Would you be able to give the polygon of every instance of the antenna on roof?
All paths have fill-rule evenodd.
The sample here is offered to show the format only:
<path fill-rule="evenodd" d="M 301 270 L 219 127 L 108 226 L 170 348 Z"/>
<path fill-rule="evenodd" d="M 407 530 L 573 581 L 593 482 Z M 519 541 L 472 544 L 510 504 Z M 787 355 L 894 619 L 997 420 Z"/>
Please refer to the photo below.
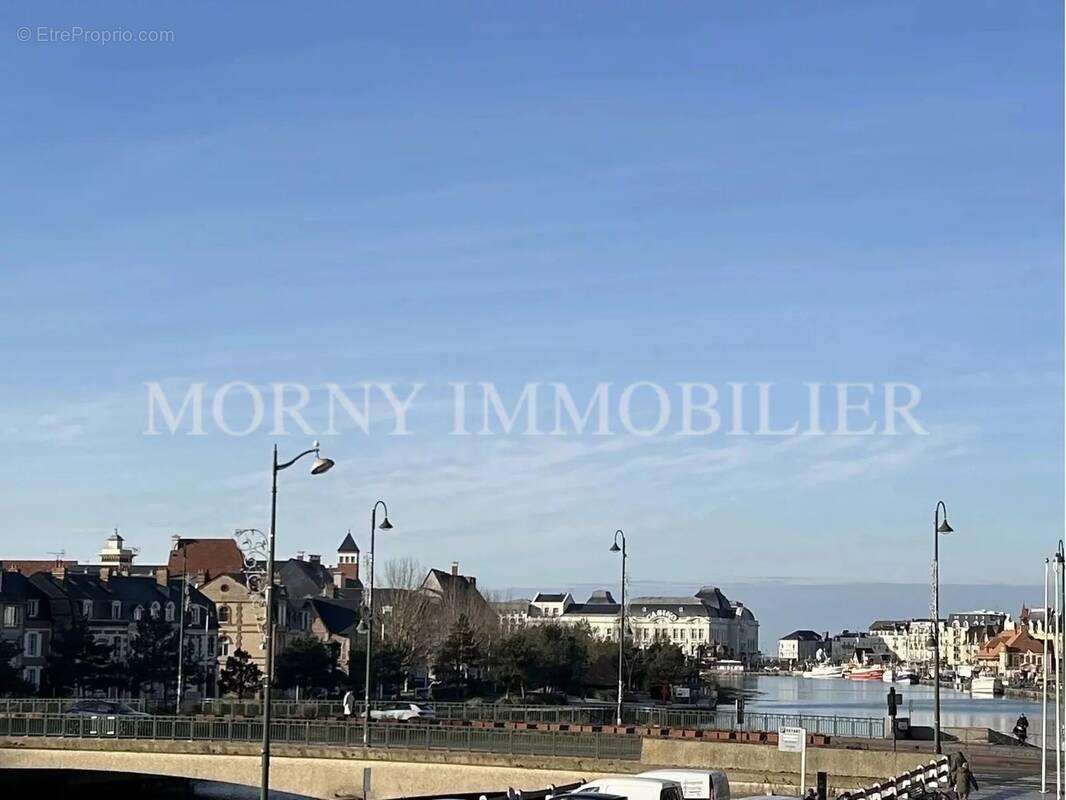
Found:
<path fill-rule="evenodd" d="M 48 554 L 53 557 L 53 561 L 58 564 L 63 560 L 66 554 L 64 549 L 59 551 L 49 551 Z"/>

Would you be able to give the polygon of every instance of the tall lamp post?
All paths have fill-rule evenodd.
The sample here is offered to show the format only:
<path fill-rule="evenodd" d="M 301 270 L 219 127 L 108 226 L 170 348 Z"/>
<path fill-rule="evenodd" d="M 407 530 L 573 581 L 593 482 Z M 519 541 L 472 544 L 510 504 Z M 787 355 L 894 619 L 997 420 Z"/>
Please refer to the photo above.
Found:
<path fill-rule="evenodd" d="M 623 685 L 624 651 L 626 607 L 625 602 L 626 562 L 627 557 L 626 548 L 626 538 L 623 530 L 617 529 L 614 536 L 614 541 L 609 552 L 621 552 L 621 580 L 620 591 L 618 671 L 618 688 L 616 722 L 618 726 L 622 726 L 623 700 Z"/>
<path fill-rule="evenodd" d="M 937 755 L 942 754 L 941 737 L 940 671 L 940 638 L 939 615 L 939 536 L 953 531 L 947 520 L 946 504 L 942 500 L 937 503 L 934 516 L 934 550 L 933 573 L 933 607 L 932 634 L 934 650 L 934 748 Z M 943 507 L 943 520 L 940 519 L 940 512 Z"/>
<path fill-rule="evenodd" d="M 374 624 L 373 609 L 373 597 L 375 554 L 375 534 L 377 529 L 390 530 L 394 527 L 388 519 L 388 511 L 386 503 L 382 500 L 378 500 L 373 506 L 371 514 L 370 546 L 368 583 L 365 626 L 367 635 L 365 668 L 364 699 L 363 746 L 368 748 L 370 744 L 369 732 L 370 725 L 372 645 Z M 383 521 L 379 526 L 376 521 L 376 513 L 378 506 L 382 507 L 384 514 Z"/>
<path fill-rule="evenodd" d="M 179 618 L 178 661 L 177 684 L 176 694 L 175 713 L 180 716 L 184 697 L 185 680 L 184 669 L 185 612 L 188 590 L 187 577 L 187 548 L 188 542 L 184 540 L 178 540 L 182 553 L 183 561 Z"/>
<path fill-rule="evenodd" d="M 330 470 L 334 465 L 334 461 L 320 456 L 317 440 L 312 447 L 286 462 L 279 463 L 277 444 L 273 450 L 271 512 L 265 580 L 265 620 L 264 639 L 265 661 L 263 703 L 263 731 L 261 755 L 261 800 L 268 800 L 271 738 L 270 728 L 271 720 L 271 692 L 273 675 L 274 623 L 273 595 L 277 499 L 277 477 L 279 472 L 290 467 L 306 455 L 314 454 L 315 458 L 310 471 L 312 475 L 320 475 Z"/>

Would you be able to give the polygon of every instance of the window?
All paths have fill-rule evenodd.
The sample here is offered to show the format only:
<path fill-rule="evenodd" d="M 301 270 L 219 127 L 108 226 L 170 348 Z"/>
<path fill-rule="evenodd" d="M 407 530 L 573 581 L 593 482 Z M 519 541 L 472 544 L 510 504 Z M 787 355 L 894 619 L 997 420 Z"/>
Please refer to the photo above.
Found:
<path fill-rule="evenodd" d="M 24 667 L 23 673 L 23 677 L 26 682 L 32 685 L 36 688 L 40 686 L 41 671 L 41 667 L 37 666 Z"/>
<path fill-rule="evenodd" d="M 3 627 L 18 627 L 20 621 L 19 606 L 7 605 L 3 607 Z"/>
<path fill-rule="evenodd" d="M 24 655 L 27 657 L 37 657 L 41 654 L 40 639 L 40 633 L 36 632 L 26 632 L 24 640 Z"/>
<path fill-rule="evenodd" d="M 153 602 L 150 607 L 150 615 L 152 619 L 158 619 L 159 617 L 161 607 L 158 602 Z"/>
<path fill-rule="evenodd" d="M 91 600 L 81 600 L 81 612 L 83 617 L 88 618 L 92 616 L 93 609 L 93 605 Z"/>
<path fill-rule="evenodd" d="M 190 609 L 190 625 L 199 625 L 201 621 L 200 617 L 201 611 L 201 607 L 194 605 Z"/>
<path fill-rule="evenodd" d="M 169 622 L 173 622 L 175 618 L 175 606 L 173 602 L 167 602 L 165 609 L 165 621 Z"/>
<path fill-rule="evenodd" d="M 209 656 L 214 656 L 215 652 L 215 637 L 207 637 L 207 652 Z"/>
<path fill-rule="evenodd" d="M 30 618 L 36 618 L 39 612 L 39 600 L 35 599 L 31 599 L 27 601 L 27 616 Z"/>
<path fill-rule="evenodd" d="M 144 610 L 143 606 L 138 605 L 134 610 L 133 615 L 133 620 L 138 621 L 143 620 Z"/>
<path fill-rule="evenodd" d="M 222 605 L 217 608 L 218 619 L 220 623 L 230 623 L 230 609 L 227 605 Z"/>
<path fill-rule="evenodd" d="M 111 616 L 112 620 L 120 620 L 122 617 L 122 606 L 121 601 L 112 601 L 111 606 Z"/>
<path fill-rule="evenodd" d="M 219 654 L 222 656 L 228 656 L 230 653 L 230 640 L 224 636 L 219 638 L 218 642 L 219 644 Z"/>

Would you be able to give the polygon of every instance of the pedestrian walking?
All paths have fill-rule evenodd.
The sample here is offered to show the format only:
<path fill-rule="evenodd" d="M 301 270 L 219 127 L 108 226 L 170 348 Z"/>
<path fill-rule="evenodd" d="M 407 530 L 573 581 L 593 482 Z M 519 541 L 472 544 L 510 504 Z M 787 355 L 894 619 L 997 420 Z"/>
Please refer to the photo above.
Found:
<path fill-rule="evenodd" d="M 964 761 L 955 773 L 954 787 L 957 797 L 961 800 L 968 800 L 970 795 L 971 790 L 978 791 L 979 787 L 971 771 L 968 763 Z"/>
<path fill-rule="evenodd" d="M 355 703 L 355 696 L 352 690 L 349 688 L 343 697 L 343 712 L 345 717 L 349 718 L 353 715 Z"/>

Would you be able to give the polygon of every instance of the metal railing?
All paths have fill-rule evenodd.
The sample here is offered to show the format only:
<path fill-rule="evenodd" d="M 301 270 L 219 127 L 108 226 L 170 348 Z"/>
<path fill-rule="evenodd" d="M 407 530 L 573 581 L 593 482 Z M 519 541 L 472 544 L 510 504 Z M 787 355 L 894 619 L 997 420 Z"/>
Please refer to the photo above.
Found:
<path fill-rule="evenodd" d="M 65 713 L 76 703 L 87 701 L 99 700 L 103 702 L 120 702 L 137 711 L 150 711 L 152 705 L 159 705 L 142 699 L 115 700 L 108 698 L 0 698 L 0 714 L 20 713 L 37 714 L 56 714 Z"/>
<path fill-rule="evenodd" d="M 372 724 L 370 728 L 370 744 L 376 748 L 478 752 L 515 755 L 582 757 L 588 758 L 638 760 L 641 752 L 641 737 L 593 733 L 558 733 L 445 726 Z M 185 741 L 260 742 L 263 730 L 261 719 L 226 717 L 221 718 L 55 715 L 18 716 L 0 714 L 0 736 Z M 271 723 L 271 738 L 275 743 L 320 746 L 362 746 L 362 727 L 359 723 L 342 721 L 277 719 Z"/>
<path fill-rule="evenodd" d="M 920 766 L 908 772 L 877 785 L 851 793 L 852 800 L 920 800 L 928 797 L 937 791 L 948 788 L 950 770 L 947 756 L 941 756 L 924 766 Z"/>
<path fill-rule="evenodd" d="M 783 727 L 804 727 L 811 733 L 842 737 L 879 738 L 884 737 L 884 722 L 881 718 L 747 712 L 739 724 L 735 709 L 711 710 L 677 709 L 649 706 L 625 705 L 622 720 L 627 725 L 705 730 L 731 730 L 777 732 Z M 433 709 L 439 720 L 542 723 L 574 725 L 614 725 L 615 708 L 607 706 L 517 706 L 498 704 L 475 704 L 433 702 L 419 704 Z M 343 710 L 341 701 L 273 701 L 274 714 L 293 719 L 317 719 L 342 716 Z M 254 717 L 262 715 L 262 704 L 257 700 L 203 700 L 202 712 L 217 716 Z M 371 707 L 378 708 L 391 704 L 375 702 Z"/>

